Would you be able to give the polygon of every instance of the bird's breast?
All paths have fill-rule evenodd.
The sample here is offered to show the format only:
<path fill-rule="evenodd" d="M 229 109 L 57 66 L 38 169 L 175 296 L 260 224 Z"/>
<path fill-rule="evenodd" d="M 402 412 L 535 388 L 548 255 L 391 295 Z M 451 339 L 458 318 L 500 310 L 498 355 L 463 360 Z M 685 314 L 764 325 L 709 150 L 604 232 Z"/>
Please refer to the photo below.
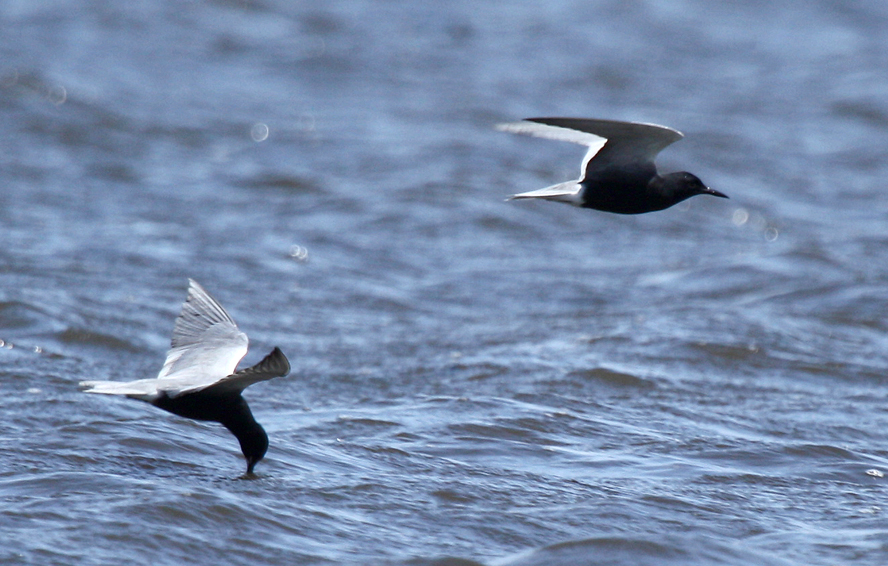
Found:
<path fill-rule="evenodd" d="M 652 190 L 651 180 L 656 177 L 656 172 L 652 177 L 648 169 L 618 168 L 609 168 L 584 178 L 583 207 L 621 214 L 637 214 L 663 209 L 663 204 L 656 191 Z"/>

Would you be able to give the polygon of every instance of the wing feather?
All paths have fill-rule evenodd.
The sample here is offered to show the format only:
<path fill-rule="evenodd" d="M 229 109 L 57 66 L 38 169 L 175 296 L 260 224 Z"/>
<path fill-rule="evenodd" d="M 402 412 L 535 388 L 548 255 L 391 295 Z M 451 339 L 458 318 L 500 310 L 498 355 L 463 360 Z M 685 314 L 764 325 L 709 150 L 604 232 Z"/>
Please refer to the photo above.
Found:
<path fill-rule="evenodd" d="M 209 386 L 234 372 L 238 363 L 248 351 L 248 338 L 236 325 L 224 308 L 196 281 L 189 279 L 188 295 L 174 326 L 170 349 L 163 367 L 158 376 L 159 388 L 172 396 L 178 395 L 183 390 L 195 391 Z"/>
<path fill-rule="evenodd" d="M 653 165 L 656 156 L 666 147 L 682 138 L 683 133 L 668 127 L 647 123 L 575 118 L 530 118 L 523 121 L 497 125 L 498 130 L 579 144 L 590 147 L 583 160 L 580 181 L 592 173 L 613 165 L 622 166 L 635 163 Z"/>
<path fill-rule="evenodd" d="M 248 351 L 248 337 L 239 330 L 231 317 L 219 303 L 196 281 L 189 279 L 188 294 L 174 327 L 171 343 L 165 362 L 156 379 L 146 379 L 127 382 L 85 381 L 80 384 L 89 388 L 87 392 L 124 395 L 150 401 L 162 393 L 175 397 L 185 392 L 199 391 L 215 384 L 234 374 L 237 364 Z"/>
<path fill-rule="evenodd" d="M 238 392 L 253 384 L 279 377 L 284 377 L 290 373 L 290 363 L 279 347 L 275 347 L 265 358 L 255 365 L 238 371 L 228 376 L 203 390 L 207 392 L 219 393 Z"/>

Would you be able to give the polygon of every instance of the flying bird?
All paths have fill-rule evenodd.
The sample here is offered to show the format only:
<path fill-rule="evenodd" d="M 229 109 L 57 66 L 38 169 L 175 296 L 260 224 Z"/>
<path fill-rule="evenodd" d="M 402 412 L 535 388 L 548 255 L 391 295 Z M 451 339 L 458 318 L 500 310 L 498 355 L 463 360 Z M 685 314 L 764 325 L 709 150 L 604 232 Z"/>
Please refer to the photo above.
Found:
<path fill-rule="evenodd" d="M 662 210 L 693 196 L 703 194 L 726 198 L 725 194 L 708 187 L 696 176 L 685 171 L 659 175 L 654 161 L 660 151 L 683 137 L 681 133 L 668 127 L 651 124 L 605 120 L 572 118 L 530 118 L 519 122 L 499 124 L 496 128 L 502 131 L 576 143 L 589 148 L 582 162 L 580 178 L 541 189 L 514 195 L 509 199 L 537 198 L 567 203 L 575 206 L 622 214 L 637 214 Z"/>
<path fill-rule="evenodd" d="M 237 364 L 248 351 L 248 339 L 221 305 L 196 281 L 189 279 L 188 295 L 174 326 L 170 350 L 157 378 L 124 382 L 102 381 L 84 381 L 79 384 L 88 392 L 123 396 L 144 401 L 181 417 L 221 423 L 237 438 L 247 463 L 247 474 L 252 474 L 255 466 L 264 456 L 268 447 L 268 437 L 261 425 L 255 420 L 242 394 L 243 390 L 251 384 L 290 374 L 290 366 L 286 357 L 277 346 L 262 361 L 251 367 L 235 371 Z"/>

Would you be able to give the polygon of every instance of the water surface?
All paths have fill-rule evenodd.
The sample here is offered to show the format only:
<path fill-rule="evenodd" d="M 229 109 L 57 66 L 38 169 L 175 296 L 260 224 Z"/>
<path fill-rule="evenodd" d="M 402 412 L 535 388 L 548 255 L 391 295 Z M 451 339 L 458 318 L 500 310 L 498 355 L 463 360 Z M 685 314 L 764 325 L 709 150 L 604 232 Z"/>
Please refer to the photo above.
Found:
<path fill-rule="evenodd" d="M 494 3 L 332 2 L 320 4 L 260 1 L 195 3 L 13 2 L 0 7 L 0 224 L 0 374 L 4 383 L 0 429 L 0 562 L 14 564 L 358 564 L 496 566 L 655 564 L 881 565 L 888 561 L 886 403 L 888 272 L 886 165 L 888 154 L 888 9 L 880 2 L 818 2 L 781 7 L 753 0 L 722 6 L 700 1 Z M 237 442 L 219 425 L 182 420 L 139 402 L 81 394 L 79 380 L 151 378 L 160 368 L 189 276 L 203 283 L 251 338 L 250 364 L 278 345 L 292 361 L 293 375 L 249 388 L 246 396 L 272 442 L 255 480 L 244 480 Z M 502 202 L 506 196 L 576 177 L 583 147 L 496 133 L 494 123 L 545 114 L 662 122 L 687 134 L 659 158 L 663 170 L 688 169 L 732 200 L 697 197 L 663 212 L 630 218 L 542 202 Z"/>

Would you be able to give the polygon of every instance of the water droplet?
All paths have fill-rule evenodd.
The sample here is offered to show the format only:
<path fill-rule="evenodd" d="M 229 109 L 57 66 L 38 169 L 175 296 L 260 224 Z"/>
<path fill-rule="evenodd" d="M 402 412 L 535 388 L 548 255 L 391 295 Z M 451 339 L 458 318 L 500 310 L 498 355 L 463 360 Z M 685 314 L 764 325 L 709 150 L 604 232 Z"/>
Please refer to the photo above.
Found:
<path fill-rule="evenodd" d="M 293 244 L 290 248 L 288 255 L 293 259 L 297 261 L 304 262 L 308 260 L 308 251 L 305 247 Z"/>
<path fill-rule="evenodd" d="M 58 106 L 64 104 L 67 98 L 67 92 L 64 86 L 58 85 L 49 89 L 47 93 L 47 97 L 49 101 Z"/>
<path fill-rule="evenodd" d="M 260 142 L 264 141 L 268 138 L 269 134 L 269 127 L 264 123 L 259 123 L 253 124 L 250 134 L 252 139 L 256 142 Z"/>
<path fill-rule="evenodd" d="M 773 227 L 768 227 L 765 231 L 765 239 L 770 242 L 776 241 L 779 235 L 779 233 L 777 229 Z"/>
<path fill-rule="evenodd" d="M 732 217 L 732 222 L 737 226 L 741 226 L 747 223 L 749 219 L 749 213 L 746 209 L 740 208 L 735 210 Z"/>
<path fill-rule="evenodd" d="M 870 469 L 866 471 L 867 475 L 875 477 L 880 478 L 884 477 L 884 473 L 882 471 L 875 469 Z"/>

